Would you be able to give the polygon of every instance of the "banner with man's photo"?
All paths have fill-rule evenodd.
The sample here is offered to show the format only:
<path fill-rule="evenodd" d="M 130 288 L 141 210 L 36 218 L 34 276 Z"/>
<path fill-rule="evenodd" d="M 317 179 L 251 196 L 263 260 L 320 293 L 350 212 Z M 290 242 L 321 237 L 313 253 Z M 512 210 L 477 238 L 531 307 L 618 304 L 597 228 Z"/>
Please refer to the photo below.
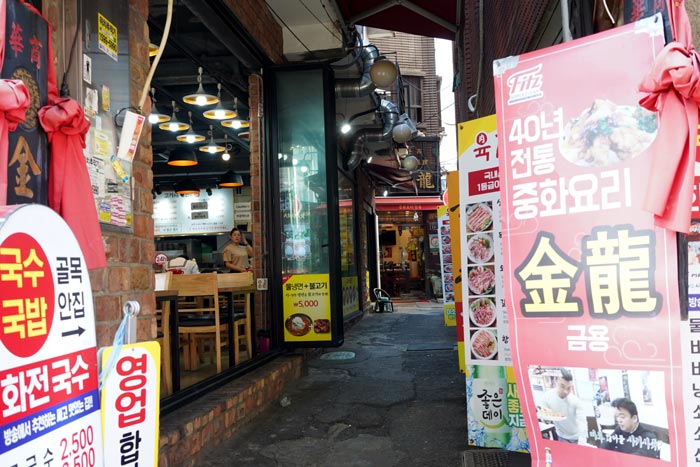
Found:
<path fill-rule="evenodd" d="M 658 16 L 543 50 L 494 61 L 502 208 L 501 212 L 505 299 L 510 315 L 511 350 L 534 466 L 546 466 L 546 462 L 571 467 L 598 465 L 691 465 L 684 419 L 691 414 L 683 405 L 676 233 L 655 226 L 652 214 L 641 209 L 649 181 L 653 142 L 658 132 L 658 116 L 640 107 L 638 85 L 664 46 L 663 21 Z"/>

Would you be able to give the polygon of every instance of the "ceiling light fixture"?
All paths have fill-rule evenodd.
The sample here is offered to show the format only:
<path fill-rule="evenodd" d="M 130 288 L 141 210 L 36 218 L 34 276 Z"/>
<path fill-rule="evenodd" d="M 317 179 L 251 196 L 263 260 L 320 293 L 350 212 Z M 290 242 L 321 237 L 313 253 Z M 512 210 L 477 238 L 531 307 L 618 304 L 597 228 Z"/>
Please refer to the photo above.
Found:
<path fill-rule="evenodd" d="M 206 188 L 206 192 L 208 196 L 212 196 L 212 192 L 213 193 L 211 188 Z"/>
<path fill-rule="evenodd" d="M 171 120 L 171 117 L 158 111 L 156 104 L 155 93 L 155 88 L 151 88 L 151 111 L 148 117 L 148 121 L 152 124 L 167 122 Z"/>
<path fill-rule="evenodd" d="M 169 165 L 181 167 L 188 166 L 193 166 L 198 164 L 197 157 L 193 150 L 187 149 L 174 149 L 170 154 L 167 163 Z"/>
<path fill-rule="evenodd" d="M 250 132 L 248 131 L 241 131 L 243 132 L 239 132 L 237 135 L 239 138 L 249 140 L 250 136 Z"/>
<path fill-rule="evenodd" d="M 199 151 L 208 153 L 213 154 L 224 151 L 226 147 L 223 147 L 215 143 L 213 136 L 213 125 L 210 125 L 210 140 L 208 144 L 204 146 L 198 147 Z"/>
<path fill-rule="evenodd" d="M 239 118 L 232 118 L 234 119 L 225 120 L 221 122 L 222 126 L 230 128 L 237 130 L 243 128 L 250 128 L 250 122 Z M 234 107 L 235 117 L 238 117 L 240 115 L 238 111 L 237 104 L 238 100 L 236 96 L 234 99 Z"/>
<path fill-rule="evenodd" d="M 241 175 L 238 174 L 231 170 L 230 170 L 223 174 L 218 184 L 219 187 L 240 187 L 244 185 Z"/>
<path fill-rule="evenodd" d="M 172 101 L 173 112 L 170 120 L 159 124 L 158 127 L 163 130 L 174 132 L 183 131 L 189 129 L 190 127 L 188 124 L 178 121 L 176 115 L 177 108 L 175 102 L 176 101 Z"/>
<path fill-rule="evenodd" d="M 223 159 L 222 160 L 226 161 L 230 160 L 231 156 L 229 152 L 230 148 L 231 150 L 232 148 L 230 144 L 228 144 L 228 135 L 224 133 L 225 143 L 224 141 L 225 150 L 221 157 Z"/>
<path fill-rule="evenodd" d="M 188 113 L 189 118 L 190 128 L 186 133 L 178 135 L 176 138 L 179 141 L 188 143 L 192 144 L 196 142 L 201 142 L 207 139 L 203 136 L 194 132 L 192 124 L 192 113 L 190 110 Z"/>
<path fill-rule="evenodd" d="M 204 89 L 202 84 L 202 80 L 203 68 L 199 66 L 198 71 L 197 81 L 198 83 L 198 87 L 195 93 L 187 95 L 183 98 L 183 101 L 188 104 L 202 106 L 215 104 L 219 102 L 219 98 L 216 96 L 207 93 Z"/>
<path fill-rule="evenodd" d="M 195 195 L 199 195 L 200 191 L 195 182 L 191 179 L 186 179 L 176 183 L 174 186 L 175 192 L 180 195 L 187 195 L 191 194 Z"/>
<path fill-rule="evenodd" d="M 158 54 L 159 48 L 156 44 L 150 43 L 149 44 L 149 57 L 152 57 Z"/>
<path fill-rule="evenodd" d="M 217 93 L 217 97 L 219 100 L 215 108 L 207 110 L 203 113 L 204 117 L 209 119 L 220 120 L 231 119 L 237 116 L 237 113 L 235 109 L 233 110 L 224 108 L 220 100 L 221 96 L 221 82 L 216 85 L 218 89 Z"/>

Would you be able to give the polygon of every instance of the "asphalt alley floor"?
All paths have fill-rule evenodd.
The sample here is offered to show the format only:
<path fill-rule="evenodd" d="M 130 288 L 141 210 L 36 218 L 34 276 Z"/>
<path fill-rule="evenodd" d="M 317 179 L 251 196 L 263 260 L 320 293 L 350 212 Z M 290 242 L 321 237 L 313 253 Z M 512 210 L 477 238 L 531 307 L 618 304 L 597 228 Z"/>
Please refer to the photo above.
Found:
<path fill-rule="evenodd" d="M 308 362 L 308 374 L 289 385 L 279 402 L 219 446 L 201 453 L 196 465 L 207 466 L 276 467 L 341 467 L 378 466 L 432 467 L 464 466 L 463 453 L 467 448 L 465 393 L 465 379 L 458 366 L 455 328 L 444 326 L 441 304 L 430 302 L 395 304 L 395 313 L 368 314 L 347 332 L 342 348 L 325 349 L 324 353 Z"/>

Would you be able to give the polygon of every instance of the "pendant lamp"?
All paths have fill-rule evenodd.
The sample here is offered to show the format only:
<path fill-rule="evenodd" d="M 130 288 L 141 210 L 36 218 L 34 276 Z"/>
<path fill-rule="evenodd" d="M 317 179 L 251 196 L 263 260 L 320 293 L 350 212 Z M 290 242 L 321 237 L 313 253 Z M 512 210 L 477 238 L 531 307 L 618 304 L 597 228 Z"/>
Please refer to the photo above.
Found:
<path fill-rule="evenodd" d="M 221 152 L 222 152 L 226 149 L 216 143 L 213 138 L 213 127 L 214 126 L 210 125 L 210 140 L 208 144 L 204 146 L 198 147 L 199 151 L 204 152 L 211 154 L 215 154 Z"/>
<path fill-rule="evenodd" d="M 244 185 L 243 180 L 240 174 L 238 174 L 231 170 L 230 170 L 223 174 L 218 184 L 219 187 L 239 187 Z"/>
<path fill-rule="evenodd" d="M 159 111 L 156 106 L 157 102 L 155 98 L 155 88 L 151 88 L 151 100 L 152 104 L 151 107 L 151 111 L 148 117 L 148 121 L 152 124 L 155 124 L 167 122 L 171 120 L 170 116 Z"/>
<path fill-rule="evenodd" d="M 167 163 L 169 165 L 181 167 L 188 166 L 193 166 L 198 164 L 197 157 L 194 151 L 187 149 L 174 149 L 170 154 Z"/>
<path fill-rule="evenodd" d="M 202 84 L 202 80 L 203 68 L 199 66 L 198 70 L 198 74 L 197 78 L 198 86 L 197 90 L 192 94 L 186 95 L 183 99 L 184 102 L 193 105 L 202 106 L 215 104 L 219 102 L 219 98 L 216 96 L 207 93 L 204 89 Z"/>
<path fill-rule="evenodd" d="M 215 108 L 207 110 L 203 114 L 205 118 L 217 120 L 222 120 L 231 119 L 237 116 L 237 112 L 235 110 L 227 109 L 223 106 L 220 100 L 221 90 L 221 85 L 220 82 L 217 86 L 218 88 L 217 97 L 219 101 L 215 107 Z"/>
<path fill-rule="evenodd" d="M 195 182 L 191 179 L 186 179 L 175 183 L 174 188 L 176 193 L 181 195 L 192 194 L 197 195 L 201 192 Z"/>
<path fill-rule="evenodd" d="M 187 124 L 179 121 L 176 116 L 176 112 L 177 108 L 176 109 L 175 101 L 172 101 L 173 111 L 172 116 L 170 120 L 159 124 L 158 127 L 163 130 L 174 132 L 183 131 L 188 129 L 191 127 Z"/>
<path fill-rule="evenodd" d="M 188 112 L 190 128 L 186 133 L 178 135 L 176 138 L 179 141 L 188 143 L 192 144 L 196 142 L 203 142 L 206 138 L 202 135 L 198 134 L 193 130 L 192 123 L 192 111 Z"/>

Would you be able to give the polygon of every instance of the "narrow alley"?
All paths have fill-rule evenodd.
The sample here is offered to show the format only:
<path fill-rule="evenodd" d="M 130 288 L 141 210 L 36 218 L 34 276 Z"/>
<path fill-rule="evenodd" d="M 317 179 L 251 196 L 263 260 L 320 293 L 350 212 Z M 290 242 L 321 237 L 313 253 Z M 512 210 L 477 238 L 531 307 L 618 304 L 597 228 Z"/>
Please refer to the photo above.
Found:
<path fill-rule="evenodd" d="M 291 385 L 278 403 L 231 439 L 201 455 L 196 465 L 205 466 L 306 467 L 369 466 L 387 467 L 394 466 L 437 467 L 471 465 L 513 465 L 519 459 L 529 466 L 529 456 L 497 452 L 472 451 L 463 459 L 466 443 L 465 380 L 458 367 L 455 328 L 443 326 L 442 305 L 426 302 L 396 304 L 394 313 L 369 314 L 347 333 L 345 345 L 337 349 L 327 349 L 324 354 L 310 361 L 308 375 Z M 478 462 L 486 457 L 490 457 L 489 463 Z"/>

